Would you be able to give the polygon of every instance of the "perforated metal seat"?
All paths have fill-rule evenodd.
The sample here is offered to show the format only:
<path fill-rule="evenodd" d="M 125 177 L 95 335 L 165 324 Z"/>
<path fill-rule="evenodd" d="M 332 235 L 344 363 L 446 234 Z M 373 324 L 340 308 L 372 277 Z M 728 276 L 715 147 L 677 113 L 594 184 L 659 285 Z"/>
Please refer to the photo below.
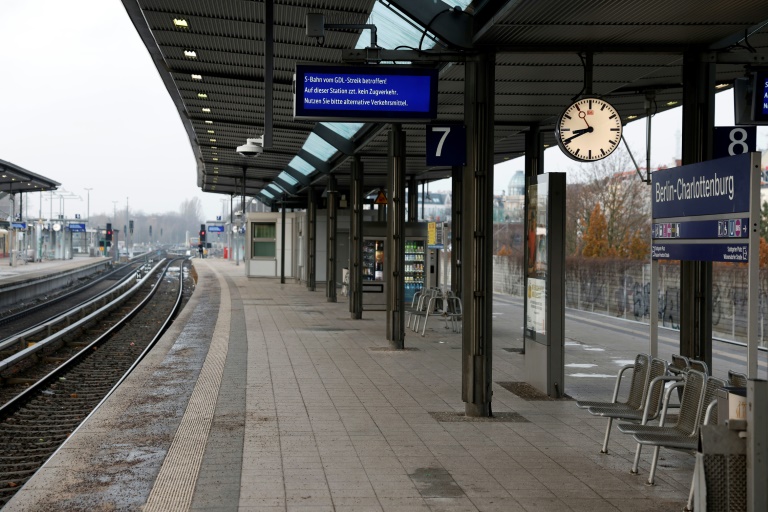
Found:
<path fill-rule="evenodd" d="M 637 354 L 634 364 L 625 366 L 620 369 L 617 375 L 613 396 L 611 401 L 576 401 L 577 407 L 585 409 L 592 407 L 612 406 L 621 407 L 626 407 L 626 410 L 634 410 L 642 405 L 644 389 L 648 381 L 648 376 L 650 369 L 650 356 L 646 354 Z M 633 370 L 629 393 L 626 402 L 617 402 L 620 385 L 623 374 L 628 370 Z"/>
<path fill-rule="evenodd" d="M 746 374 L 733 371 L 734 370 L 728 370 L 728 386 L 739 387 L 746 387 L 748 378 Z"/>
<path fill-rule="evenodd" d="M 587 408 L 591 414 L 608 417 L 608 421 L 601 453 L 607 453 L 607 446 L 610 436 L 611 429 L 614 416 L 607 416 L 609 410 L 620 417 L 626 414 L 632 414 L 643 409 L 647 392 L 647 387 L 650 381 L 651 359 L 647 354 L 638 354 L 633 365 L 628 365 L 621 368 L 617 376 L 612 402 L 579 401 L 576 405 L 581 408 Z M 633 369 L 633 373 L 628 396 L 626 402 L 617 402 L 623 372 Z"/>
<path fill-rule="evenodd" d="M 673 426 L 671 431 L 664 425 L 655 428 L 645 428 L 633 435 L 638 444 L 638 453 L 641 445 L 651 445 L 655 446 L 648 483 L 653 485 L 660 447 L 691 451 L 695 450 L 698 444 L 698 430 L 700 425 L 706 422 L 717 421 L 717 408 L 709 406 L 717 400 L 717 390 L 726 385 L 722 379 L 708 378 L 701 372 L 690 370 L 686 380 L 686 384 L 683 394 L 685 401 L 686 391 L 690 390 L 690 397 L 700 396 L 698 403 L 694 404 L 693 398 L 682 404 L 677 424 Z M 636 465 L 633 470 L 637 470 Z"/>
<path fill-rule="evenodd" d="M 690 368 L 689 360 L 687 357 L 676 354 L 671 355 L 671 362 L 669 368 L 670 373 L 678 375 L 686 371 Z"/>
<path fill-rule="evenodd" d="M 703 373 L 708 376 L 710 375 L 709 369 L 707 363 L 699 360 L 689 359 L 689 368 Z"/>
<path fill-rule="evenodd" d="M 601 453 L 607 453 L 607 447 L 610 435 L 610 430 L 613 419 L 617 419 L 640 422 L 644 424 L 658 416 L 661 406 L 664 383 L 668 378 L 667 367 L 667 361 L 655 358 L 651 360 L 648 378 L 648 386 L 644 393 L 641 406 L 634 409 L 628 409 L 624 407 L 613 407 L 609 406 L 591 407 L 588 410 L 591 414 L 606 417 L 609 421 Z"/>

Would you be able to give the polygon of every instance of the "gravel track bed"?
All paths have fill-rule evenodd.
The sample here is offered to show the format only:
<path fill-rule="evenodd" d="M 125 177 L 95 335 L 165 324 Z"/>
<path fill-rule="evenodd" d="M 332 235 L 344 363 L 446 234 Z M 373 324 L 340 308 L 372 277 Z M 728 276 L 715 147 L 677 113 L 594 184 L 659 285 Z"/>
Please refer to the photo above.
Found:
<path fill-rule="evenodd" d="M 0 419 L 0 481 L 0 506 L 1 508 L 67 438 L 103 398 L 140 355 L 160 327 L 172 308 L 178 291 L 178 279 L 166 277 L 162 279 L 158 290 L 150 303 L 126 325 L 74 367 L 58 377 L 54 382 L 30 398 L 25 405 L 9 416 Z M 51 363 L 29 368 L 13 377 L 35 379 L 50 373 Z M 191 277 L 186 277 L 184 299 L 185 303 L 194 286 Z M 53 353 L 49 357 L 66 357 L 76 350 L 70 347 L 63 347 L 64 352 Z M 120 313 L 116 312 L 108 321 L 111 325 Z M 104 328 L 96 328 L 102 333 Z"/>

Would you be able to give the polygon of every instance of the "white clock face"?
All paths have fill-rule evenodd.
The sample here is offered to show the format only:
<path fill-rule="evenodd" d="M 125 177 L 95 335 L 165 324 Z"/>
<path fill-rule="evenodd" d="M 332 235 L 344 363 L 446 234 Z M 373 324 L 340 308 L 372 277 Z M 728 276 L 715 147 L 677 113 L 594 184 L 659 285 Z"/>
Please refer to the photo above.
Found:
<path fill-rule="evenodd" d="M 621 119 L 614 107 L 604 100 L 597 98 L 583 98 L 568 106 L 559 119 L 556 129 L 556 135 L 557 143 L 566 155 L 578 161 L 594 161 L 602 159 L 610 155 L 618 146 L 621 139 L 622 129 Z"/>

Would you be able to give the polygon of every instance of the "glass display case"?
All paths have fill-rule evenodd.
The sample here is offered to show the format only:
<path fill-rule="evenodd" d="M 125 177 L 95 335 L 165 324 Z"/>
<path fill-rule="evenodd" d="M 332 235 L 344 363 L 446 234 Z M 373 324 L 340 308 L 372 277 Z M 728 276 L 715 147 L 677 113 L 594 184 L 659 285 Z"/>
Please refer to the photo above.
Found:
<path fill-rule="evenodd" d="M 414 294 L 424 288 L 425 279 L 426 257 L 426 239 L 414 239 L 406 238 L 405 251 L 405 273 L 404 284 L 405 289 L 404 300 L 409 305 L 412 301 Z"/>

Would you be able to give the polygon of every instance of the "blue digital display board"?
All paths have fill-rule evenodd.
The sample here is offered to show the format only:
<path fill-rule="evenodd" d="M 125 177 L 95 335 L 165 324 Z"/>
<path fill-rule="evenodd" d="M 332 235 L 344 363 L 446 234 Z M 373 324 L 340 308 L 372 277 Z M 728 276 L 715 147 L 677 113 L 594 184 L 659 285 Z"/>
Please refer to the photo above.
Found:
<path fill-rule="evenodd" d="M 755 73 L 755 81 L 753 87 L 753 120 L 762 124 L 768 124 L 768 70 L 762 69 Z"/>
<path fill-rule="evenodd" d="M 219 233 L 224 232 L 224 226 L 218 225 L 211 225 L 207 228 L 209 233 L 217 232 Z"/>
<path fill-rule="evenodd" d="M 437 117 L 437 70 L 405 66 L 325 66 L 300 64 L 296 66 L 294 108 L 294 118 L 318 121 L 340 121 L 344 120 L 386 122 L 394 120 L 429 120 Z"/>
<path fill-rule="evenodd" d="M 68 225 L 68 229 L 72 232 L 85 232 L 86 230 L 86 225 L 83 223 L 71 223 Z"/>
<path fill-rule="evenodd" d="M 750 195 L 744 191 L 750 191 L 751 154 L 743 154 L 654 172 L 652 176 L 652 215 L 653 219 L 706 215 L 750 212 Z"/>

